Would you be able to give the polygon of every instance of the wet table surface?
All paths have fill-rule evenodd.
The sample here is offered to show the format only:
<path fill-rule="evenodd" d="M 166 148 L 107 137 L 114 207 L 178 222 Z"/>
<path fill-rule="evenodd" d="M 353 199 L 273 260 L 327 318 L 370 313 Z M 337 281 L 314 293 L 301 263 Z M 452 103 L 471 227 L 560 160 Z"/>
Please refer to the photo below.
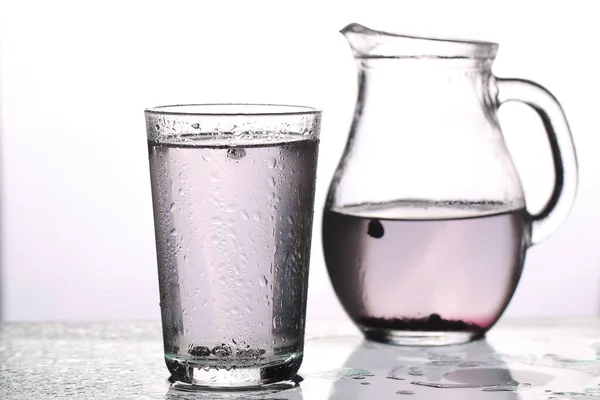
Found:
<path fill-rule="evenodd" d="M 304 361 L 299 374 L 304 379 L 297 387 L 277 392 L 219 392 L 185 393 L 169 387 L 167 370 L 163 362 L 160 323 L 56 323 L 26 324 L 6 323 L 0 326 L 0 399 L 61 399 L 65 398 L 122 400 L 129 399 L 244 399 L 344 400 L 349 399 L 472 399 L 509 400 L 542 399 L 600 399 L 600 318 L 582 319 L 504 320 L 494 327 L 486 339 L 465 345 L 430 348 L 409 348 L 384 345 L 365 341 L 350 323 L 323 324 L 313 323 L 308 325 Z"/>

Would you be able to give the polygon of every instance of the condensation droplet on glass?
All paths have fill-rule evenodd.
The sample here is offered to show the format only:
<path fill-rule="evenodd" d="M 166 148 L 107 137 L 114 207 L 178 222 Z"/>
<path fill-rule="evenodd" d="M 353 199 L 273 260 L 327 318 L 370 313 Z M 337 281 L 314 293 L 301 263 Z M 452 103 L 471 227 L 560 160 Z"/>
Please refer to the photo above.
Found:
<path fill-rule="evenodd" d="M 238 137 L 242 135 L 243 131 L 244 130 L 240 128 L 236 125 L 233 125 L 232 130 L 233 135 L 236 137 Z"/>
<path fill-rule="evenodd" d="M 225 235 L 228 237 L 232 238 L 236 238 L 236 233 L 235 229 L 231 228 L 228 228 L 227 230 L 226 228 Z"/>
<path fill-rule="evenodd" d="M 194 123 L 190 125 L 193 127 L 191 128 L 198 129 L 200 128 L 200 125 L 197 123 Z"/>
<path fill-rule="evenodd" d="M 237 263 L 233 265 L 234 272 L 237 274 L 241 275 L 243 272 L 241 267 L 239 263 L 238 265 Z"/>
<path fill-rule="evenodd" d="M 275 178 L 272 175 L 269 179 L 269 183 L 272 188 L 274 188 L 276 184 Z"/>
<path fill-rule="evenodd" d="M 287 218 L 287 222 L 291 224 L 295 223 L 294 222 L 292 215 L 288 215 Z"/>
<path fill-rule="evenodd" d="M 174 228 L 170 230 L 170 235 L 173 236 L 177 236 L 177 230 Z"/>
<path fill-rule="evenodd" d="M 268 285 L 268 281 L 267 277 L 263 275 L 259 280 L 260 286 L 264 287 Z"/>
<path fill-rule="evenodd" d="M 183 259 L 185 264 L 186 263 L 188 262 L 188 256 L 186 255 L 184 255 Z"/>
<path fill-rule="evenodd" d="M 176 203 L 172 202 L 170 206 L 170 211 L 173 212 L 176 210 Z"/>
<path fill-rule="evenodd" d="M 183 196 L 184 193 L 183 188 L 180 188 L 178 191 L 179 195 L 182 196 Z"/>
<path fill-rule="evenodd" d="M 211 223 L 214 225 L 222 225 L 223 221 L 221 217 L 216 216 L 211 219 Z"/>
<path fill-rule="evenodd" d="M 203 306 L 206 307 L 208 306 L 208 299 L 205 299 L 203 303 Z"/>
<path fill-rule="evenodd" d="M 239 160 L 245 157 L 246 155 L 246 150 L 243 148 L 239 147 L 232 147 L 227 150 L 227 157 L 232 160 Z"/>
<path fill-rule="evenodd" d="M 259 211 L 255 211 L 252 215 L 254 220 L 257 221 L 259 221 L 261 218 L 261 213 Z"/>
<path fill-rule="evenodd" d="M 241 216 L 242 216 L 244 220 L 249 221 L 250 218 L 248 212 L 246 210 L 242 210 L 241 212 Z"/>
<path fill-rule="evenodd" d="M 267 163 L 268 167 L 272 169 L 273 167 L 274 169 L 277 164 L 277 160 L 273 157 L 269 159 L 268 159 Z"/>

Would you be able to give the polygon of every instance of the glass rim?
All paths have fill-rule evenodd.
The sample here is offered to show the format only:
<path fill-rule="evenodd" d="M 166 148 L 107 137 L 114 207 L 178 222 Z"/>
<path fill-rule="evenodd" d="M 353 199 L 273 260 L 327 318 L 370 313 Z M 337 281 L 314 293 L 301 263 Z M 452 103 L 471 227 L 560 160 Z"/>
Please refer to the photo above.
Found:
<path fill-rule="evenodd" d="M 308 115 L 319 115 L 322 111 L 314 107 L 282 104 L 256 103 L 197 103 L 195 104 L 185 104 L 163 105 L 145 109 L 143 113 L 152 115 L 189 116 L 226 117 L 244 116 L 246 117 L 259 116 L 274 116 L 278 117 Z"/>

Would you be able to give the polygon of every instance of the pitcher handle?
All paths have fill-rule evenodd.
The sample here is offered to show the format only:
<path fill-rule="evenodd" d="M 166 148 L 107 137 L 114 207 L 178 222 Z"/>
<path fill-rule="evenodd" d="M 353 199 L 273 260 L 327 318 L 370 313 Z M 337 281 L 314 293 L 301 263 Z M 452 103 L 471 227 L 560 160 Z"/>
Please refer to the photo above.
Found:
<path fill-rule="evenodd" d="M 532 107 L 540 117 L 545 128 L 551 149 L 555 173 L 555 184 L 551 195 L 548 201 L 540 212 L 532 216 L 532 231 L 531 244 L 536 244 L 542 241 L 552 234 L 555 230 L 567 217 L 573 204 L 577 190 L 578 176 L 577 158 L 573 141 L 569 126 L 562 108 L 556 98 L 547 90 L 538 84 L 527 80 L 497 78 L 498 92 L 498 105 L 511 101 L 516 101 L 524 103 Z"/>

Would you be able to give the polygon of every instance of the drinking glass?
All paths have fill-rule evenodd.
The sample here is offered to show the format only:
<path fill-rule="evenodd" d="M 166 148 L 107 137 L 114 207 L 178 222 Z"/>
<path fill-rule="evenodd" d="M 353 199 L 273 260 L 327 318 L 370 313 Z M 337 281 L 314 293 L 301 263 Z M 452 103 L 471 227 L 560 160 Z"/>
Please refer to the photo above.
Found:
<path fill-rule="evenodd" d="M 308 107 L 252 104 L 204 104 L 155 107 L 145 111 L 153 203 L 165 359 L 173 382 L 188 389 L 208 387 L 254 387 L 293 378 L 302 362 L 315 181 L 321 112 Z"/>

